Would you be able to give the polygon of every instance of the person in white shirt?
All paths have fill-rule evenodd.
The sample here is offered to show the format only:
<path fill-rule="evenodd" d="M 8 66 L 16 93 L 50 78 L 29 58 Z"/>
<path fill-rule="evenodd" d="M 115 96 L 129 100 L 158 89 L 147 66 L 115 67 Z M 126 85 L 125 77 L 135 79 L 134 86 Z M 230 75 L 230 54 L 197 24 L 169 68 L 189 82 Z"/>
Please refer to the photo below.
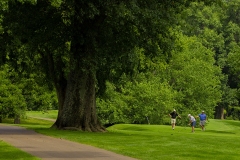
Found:
<path fill-rule="evenodd" d="M 194 118 L 195 117 L 190 114 L 188 114 L 189 120 L 189 126 L 190 124 L 192 128 L 192 132 L 194 132 L 194 129 L 196 125 L 196 119 Z"/>

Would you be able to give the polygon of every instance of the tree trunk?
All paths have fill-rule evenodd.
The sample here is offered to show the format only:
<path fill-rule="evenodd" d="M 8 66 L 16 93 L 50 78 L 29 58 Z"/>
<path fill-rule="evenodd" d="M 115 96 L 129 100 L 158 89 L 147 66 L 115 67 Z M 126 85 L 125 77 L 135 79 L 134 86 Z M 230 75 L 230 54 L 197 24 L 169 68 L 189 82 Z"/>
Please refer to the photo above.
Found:
<path fill-rule="evenodd" d="M 59 124 L 60 124 L 60 120 L 62 115 L 63 109 L 65 98 L 66 92 L 67 82 L 64 81 L 66 81 L 63 76 L 60 80 L 58 84 L 58 82 L 56 83 L 55 81 L 56 92 L 57 90 L 58 106 L 58 114 L 56 122 L 53 124 L 51 128 L 58 128 Z"/>
<path fill-rule="evenodd" d="M 62 109 L 59 110 L 59 113 L 58 118 L 55 124 L 59 129 L 65 129 L 89 131 L 104 131 L 104 129 L 99 122 L 97 118 L 96 108 L 95 87 L 95 74 L 90 71 L 81 71 L 81 69 L 76 68 L 76 69 L 72 71 L 69 75 L 66 91 L 65 98 L 65 100 L 63 104 Z"/>
<path fill-rule="evenodd" d="M 221 119 L 224 119 L 224 107 L 222 107 L 221 110 Z"/>
<path fill-rule="evenodd" d="M 57 120 L 54 125 L 60 129 L 69 129 L 98 132 L 99 131 L 105 131 L 98 120 L 96 110 L 96 93 L 95 89 L 96 85 L 96 54 L 95 45 L 98 27 L 97 18 L 91 20 L 87 20 L 83 22 L 79 17 L 81 17 L 81 11 L 82 3 L 78 0 L 74 0 L 73 3 L 74 13 L 72 21 L 71 54 L 70 65 L 70 71 L 68 75 L 65 93 L 63 96 L 64 89 L 58 91 L 63 91 L 62 93 L 58 93 L 60 100 L 62 100 L 59 104 L 59 111 Z"/>
<path fill-rule="evenodd" d="M 224 119 L 224 107 L 223 107 L 219 105 L 220 106 L 215 107 L 215 119 Z"/>
<path fill-rule="evenodd" d="M 18 115 L 16 116 L 15 116 L 14 120 L 14 124 L 20 124 L 20 116 Z"/>

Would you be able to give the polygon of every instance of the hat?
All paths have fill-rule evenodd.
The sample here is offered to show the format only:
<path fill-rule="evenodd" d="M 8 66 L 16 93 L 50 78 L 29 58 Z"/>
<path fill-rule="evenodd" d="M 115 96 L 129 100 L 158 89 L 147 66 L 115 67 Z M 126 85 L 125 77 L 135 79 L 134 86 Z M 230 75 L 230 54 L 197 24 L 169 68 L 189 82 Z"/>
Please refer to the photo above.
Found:
<path fill-rule="evenodd" d="M 192 115 L 190 114 L 188 114 L 188 117 Z"/>
<path fill-rule="evenodd" d="M 203 110 L 202 112 L 204 112 Z"/>
<path fill-rule="evenodd" d="M 177 111 L 175 109 L 172 111 Z"/>

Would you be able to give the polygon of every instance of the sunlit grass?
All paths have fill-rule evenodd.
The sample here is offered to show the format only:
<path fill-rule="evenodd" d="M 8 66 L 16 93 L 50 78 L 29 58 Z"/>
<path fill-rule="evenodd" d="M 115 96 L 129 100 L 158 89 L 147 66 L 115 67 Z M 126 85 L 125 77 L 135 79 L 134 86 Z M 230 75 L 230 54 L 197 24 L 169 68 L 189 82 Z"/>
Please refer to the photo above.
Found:
<path fill-rule="evenodd" d="M 26 113 L 28 117 L 38 117 L 45 118 L 56 119 L 57 117 L 58 110 L 49 110 L 44 112 L 42 111 L 27 111 L 27 113 Z"/>
<path fill-rule="evenodd" d="M 222 131 L 212 130 L 209 123 L 207 131 L 203 132 L 198 128 L 195 133 L 191 133 L 191 128 L 178 127 L 173 131 L 170 126 L 154 125 L 141 125 L 123 124 L 119 124 L 108 128 L 108 133 L 91 133 L 75 131 L 53 130 L 45 128 L 36 129 L 37 132 L 52 136 L 77 142 L 91 145 L 118 153 L 133 157 L 140 159 L 152 160 L 159 159 L 177 159 L 181 160 L 188 159 L 203 159 L 201 158 L 210 159 L 238 159 L 240 155 L 238 151 L 240 144 L 235 141 L 240 138 L 239 132 L 233 127 L 231 131 L 229 126 L 226 132 Z M 218 122 L 218 124 L 221 128 L 221 121 L 225 125 L 223 120 Z"/>
<path fill-rule="evenodd" d="M 15 120 L 11 119 L 5 119 L 4 118 L 3 123 L 6 123 L 10 125 L 21 126 L 23 127 L 32 129 L 37 128 L 50 128 L 53 124 L 53 122 L 51 121 L 45 120 L 34 118 L 23 118 L 20 120 L 21 124 L 13 124 L 13 121 Z"/>
<path fill-rule="evenodd" d="M 215 120 L 211 119 L 207 124 L 206 131 L 202 131 L 197 127 L 195 133 L 191 133 L 191 127 L 182 127 L 178 126 L 172 131 L 171 126 L 163 125 L 145 125 L 123 124 L 118 124 L 107 128 L 108 132 L 104 133 L 95 133 L 76 131 L 59 130 L 49 129 L 53 122 L 33 119 L 21 120 L 22 124 L 20 126 L 33 129 L 40 133 L 55 137 L 73 141 L 94 146 L 139 159 L 146 160 L 166 160 L 170 159 L 179 160 L 196 160 L 200 159 L 223 160 L 227 159 L 230 160 L 238 160 L 240 156 L 239 148 L 240 144 L 238 141 L 240 138 L 240 121 L 220 120 Z"/>
<path fill-rule="evenodd" d="M 40 158 L 35 157 L 16 148 L 0 140 L 0 159 L 3 160 L 40 160 Z"/>

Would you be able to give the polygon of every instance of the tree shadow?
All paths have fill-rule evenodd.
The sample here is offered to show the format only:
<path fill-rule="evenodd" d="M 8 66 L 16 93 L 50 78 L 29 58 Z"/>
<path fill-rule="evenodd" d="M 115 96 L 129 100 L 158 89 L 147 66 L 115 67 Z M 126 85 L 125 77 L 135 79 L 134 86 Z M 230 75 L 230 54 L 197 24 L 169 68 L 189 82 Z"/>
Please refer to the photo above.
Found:
<path fill-rule="evenodd" d="M 236 133 L 229 131 L 223 131 L 211 130 L 207 130 L 207 132 L 217 133 L 224 134 L 236 134 Z"/>

